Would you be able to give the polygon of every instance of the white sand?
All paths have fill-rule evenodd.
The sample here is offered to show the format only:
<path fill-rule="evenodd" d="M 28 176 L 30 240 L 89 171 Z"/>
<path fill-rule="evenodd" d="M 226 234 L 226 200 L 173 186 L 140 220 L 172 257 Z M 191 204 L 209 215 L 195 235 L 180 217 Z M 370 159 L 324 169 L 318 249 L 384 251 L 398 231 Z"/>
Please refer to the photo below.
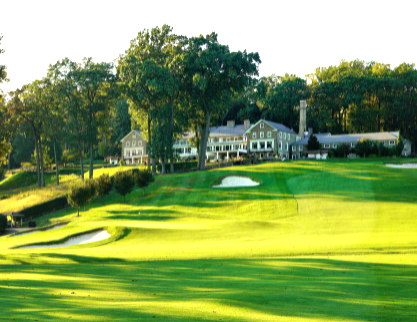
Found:
<path fill-rule="evenodd" d="M 212 187 L 216 188 L 220 188 L 237 187 L 246 187 L 257 186 L 260 184 L 259 183 L 252 180 L 250 178 L 238 176 L 228 176 L 223 179 L 220 185 L 216 185 Z"/>
<path fill-rule="evenodd" d="M 81 235 L 71 238 L 65 242 L 60 244 L 42 245 L 35 245 L 20 247 L 21 249 L 40 248 L 50 248 L 65 247 L 84 244 L 89 243 L 100 241 L 109 238 L 111 235 L 105 230 L 100 230 L 102 231 L 98 231 Z"/>
<path fill-rule="evenodd" d="M 64 224 L 59 224 L 48 229 L 42 230 L 34 230 L 12 236 L 13 237 L 19 237 L 25 235 L 31 234 L 33 233 L 49 231 L 61 228 L 66 226 L 68 224 L 66 223 Z"/>
<path fill-rule="evenodd" d="M 411 169 L 417 169 L 417 163 L 406 163 L 404 164 L 386 164 L 386 166 L 393 168 Z"/>

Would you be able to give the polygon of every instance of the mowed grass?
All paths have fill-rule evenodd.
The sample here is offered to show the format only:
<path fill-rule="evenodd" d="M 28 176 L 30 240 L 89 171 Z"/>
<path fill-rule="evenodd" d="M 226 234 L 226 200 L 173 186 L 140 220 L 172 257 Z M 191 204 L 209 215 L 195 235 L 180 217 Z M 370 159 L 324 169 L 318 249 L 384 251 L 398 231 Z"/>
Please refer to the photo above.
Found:
<path fill-rule="evenodd" d="M 417 321 L 417 233 L 417 170 L 387 168 L 383 160 L 356 160 L 358 161 L 295 162 L 266 164 L 158 177 L 145 196 L 137 189 L 127 197 L 127 204 L 114 191 L 103 200 L 95 200 L 79 218 L 73 208 L 43 217 L 37 224 L 45 226 L 62 222 L 70 222 L 64 228 L 21 236 L 0 237 L 0 269 L 1 283 L 0 320 L 103 321 L 350 321 Z M 47 249 L 15 249 L 19 246 L 56 240 L 97 228 L 106 228 L 116 237 L 89 245 Z M 257 187 L 217 189 L 210 187 L 221 178 L 230 174 L 248 176 L 262 183 Z"/>

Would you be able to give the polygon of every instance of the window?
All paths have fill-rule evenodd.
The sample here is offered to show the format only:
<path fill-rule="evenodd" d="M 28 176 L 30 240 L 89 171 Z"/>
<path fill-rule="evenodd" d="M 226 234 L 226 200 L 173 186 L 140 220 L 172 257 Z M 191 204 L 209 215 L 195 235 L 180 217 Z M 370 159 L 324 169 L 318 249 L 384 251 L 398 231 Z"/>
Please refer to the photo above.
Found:
<path fill-rule="evenodd" d="M 389 143 L 390 147 L 391 145 L 395 145 L 396 143 L 396 141 L 394 140 L 393 140 L 389 141 Z"/>
<path fill-rule="evenodd" d="M 223 138 L 219 138 L 219 143 L 222 143 L 223 142 Z"/>
<path fill-rule="evenodd" d="M 326 149 L 330 148 L 330 144 L 324 144 L 324 148 Z"/>
<path fill-rule="evenodd" d="M 351 145 L 352 148 L 356 145 L 352 142 Z"/>
<path fill-rule="evenodd" d="M 130 142 L 128 140 L 126 143 L 126 147 L 130 147 Z"/>
<path fill-rule="evenodd" d="M 265 149 L 265 142 L 260 142 L 260 149 L 263 150 Z"/>
<path fill-rule="evenodd" d="M 256 150 L 257 148 L 257 142 L 251 142 L 251 150 Z"/>
<path fill-rule="evenodd" d="M 289 149 L 289 146 L 287 142 L 286 144 L 286 151 L 290 150 Z"/>
<path fill-rule="evenodd" d="M 267 141 L 267 149 L 272 149 L 272 141 Z"/>
<path fill-rule="evenodd" d="M 135 138 L 136 138 L 136 132 L 133 132 L 132 137 Z"/>
<path fill-rule="evenodd" d="M 287 135 L 288 140 L 290 140 L 290 134 Z"/>
<path fill-rule="evenodd" d="M 141 147 L 142 145 L 142 141 L 138 141 L 138 146 Z"/>
<path fill-rule="evenodd" d="M 271 138 L 272 134 L 271 131 L 268 131 L 267 133 L 267 137 L 270 138 Z"/>
<path fill-rule="evenodd" d="M 280 141 L 279 144 L 279 149 L 282 149 L 282 141 Z"/>
<path fill-rule="evenodd" d="M 279 132 L 279 138 L 282 138 L 282 132 Z"/>
<path fill-rule="evenodd" d="M 264 123 L 260 123 L 260 128 L 263 129 L 264 127 Z"/>
<path fill-rule="evenodd" d="M 264 138 L 264 132 L 260 132 L 260 138 Z"/>
<path fill-rule="evenodd" d="M 333 148 L 336 149 L 337 148 L 337 144 L 333 144 Z"/>
<path fill-rule="evenodd" d="M 286 139 L 286 133 L 284 133 L 284 139 Z"/>
<path fill-rule="evenodd" d="M 136 141 L 132 141 L 132 147 L 135 147 L 136 145 Z"/>
<path fill-rule="evenodd" d="M 292 151 L 295 152 L 296 152 L 296 146 L 294 144 L 292 147 Z"/>
<path fill-rule="evenodd" d="M 256 139 L 257 135 L 256 137 L 256 132 L 253 132 L 252 134 L 252 138 L 255 139 Z"/>

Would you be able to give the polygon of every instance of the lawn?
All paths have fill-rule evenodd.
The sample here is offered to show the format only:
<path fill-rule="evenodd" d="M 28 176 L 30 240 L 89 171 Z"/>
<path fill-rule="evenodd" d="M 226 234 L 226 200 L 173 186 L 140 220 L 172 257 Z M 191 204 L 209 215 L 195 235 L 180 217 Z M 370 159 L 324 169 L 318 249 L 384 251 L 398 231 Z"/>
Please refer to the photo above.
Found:
<path fill-rule="evenodd" d="M 64 228 L 21 236 L 0 236 L 0 262 L 1 282 L 0 320 L 30 321 L 34 320 L 69 321 L 290 321 L 417 321 L 417 290 L 415 286 L 417 278 L 417 170 L 387 168 L 384 159 L 369 160 L 309 162 L 303 161 L 228 168 L 158 177 L 145 196 L 137 189 L 124 200 L 114 192 L 102 201 L 96 200 L 77 218 L 75 210 L 69 209 L 42 217 L 37 223 L 44 226 L 69 221 Z M 112 235 L 111 239 L 67 248 L 39 249 L 14 249 L 23 245 L 57 240 L 97 228 L 106 228 Z M 248 176 L 262 184 L 254 187 L 218 189 L 210 188 L 222 178 L 230 174 Z"/>

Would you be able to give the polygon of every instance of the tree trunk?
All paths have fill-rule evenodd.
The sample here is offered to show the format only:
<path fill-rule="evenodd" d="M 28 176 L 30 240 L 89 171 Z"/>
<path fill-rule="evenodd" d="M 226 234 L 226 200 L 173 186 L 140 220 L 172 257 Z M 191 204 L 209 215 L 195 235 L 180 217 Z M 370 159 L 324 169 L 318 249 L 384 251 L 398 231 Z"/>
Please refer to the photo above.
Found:
<path fill-rule="evenodd" d="M 93 158 L 94 160 L 93 153 L 93 145 L 94 144 L 90 143 L 90 157 L 89 174 L 89 178 L 92 179 L 93 177 Z"/>
<path fill-rule="evenodd" d="M 166 158 L 162 158 L 162 163 L 161 161 L 162 165 L 162 174 L 166 174 L 165 159 Z"/>
<path fill-rule="evenodd" d="M 41 136 L 39 136 L 39 143 L 40 159 L 41 177 L 41 186 L 44 187 L 45 185 L 44 165 L 44 163 L 43 152 Z"/>
<path fill-rule="evenodd" d="M 37 186 L 38 188 L 41 187 L 41 183 L 40 168 L 39 150 L 38 139 L 37 141 L 37 136 L 35 133 L 35 150 L 37 162 L 37 173 L 38 181 Z"/>
<path fill-rule="evenodd" d="M 56 170 L 56 181 L 58 187 L 59 185 L 59 174 L 57 158 L 56 145 L 56 141 L 54 138 L 54 155 Z"/>
<path fill-rule="evenodd" d="M 207 112 L 204 130 L 202 134 L 200 145 L 199 162 L 199 168 L 200 170 L 204 170 L 205 166 L 206 150 L 209 132 L 211 116 L 211 112 Z"/>
<path fill-rule="evenodd" d="M 81 216 L 80 215 L 79 212 L 80 208 L 78 206 L 77 209 L 77 217 Z"/>
<path fill-rule="evenodd" d="M 154 176 L 156 173 L 156 159 L 154 158 L 152 158 L 152 172 Z"/>
<path fill-rule="evenodd" d="M 170 162 L 170 172 L 171 174 L 174 173 L 174 160 L 173 162 L 174 156 L 173 148 L 174 140 L 174 101 L 172 101 L 171 108 L 171 120 L 170 125 L 171 127 L 170 132 L 171 144 L 169 152 Z"/>
<path fill-rule="evenodd" d="M 10 171 L 10 163 L 11 153 L 8 154 L 8 155 L 7 170 Z"/>
<path fill-rule="evenodd" d="M 80 160 L 80 174 L 82 181 L 84 181 L 84 177 L 83 160 L 83 153 L 81 149 L 82 146 L 79 142 L 79 146 Z"/>
<path fill-rule="evenodd" d="M 150 147 L 151 141 L 151 120 L 148 115 L 148 144 Z M 147 146 L 147 151 L 146 151 L 148 155 L 148 171 L 152 170 L 151 169 L 151 163 L 150 152 Z"/>

